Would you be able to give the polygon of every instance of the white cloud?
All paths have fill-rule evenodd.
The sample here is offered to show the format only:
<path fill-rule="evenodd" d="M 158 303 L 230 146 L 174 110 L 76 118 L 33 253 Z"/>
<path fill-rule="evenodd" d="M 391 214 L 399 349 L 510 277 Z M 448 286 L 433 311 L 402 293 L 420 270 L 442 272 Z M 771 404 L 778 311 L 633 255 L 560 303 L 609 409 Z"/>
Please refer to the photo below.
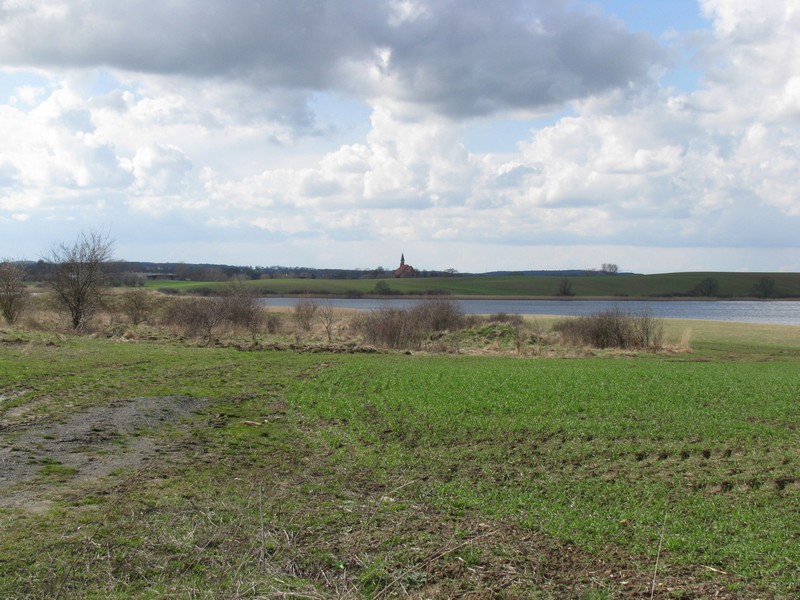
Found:
<path fill-rule="evenodd" d="M 94 68 L 100 65 L 129 72 L 184 77 L 213 82 L 241 81 L 255 89 L 284 90 L 341 90 L 382 96 L 386 94 L 451 115 L 487 114 L 508 109 L 530 110 L 647 79 L 651 67 L 663 57 L 658 45 L 650 37 L 625 31 L 615 20 L 571 10 L 565 0 L 497 0 L 490 4 L 475 0 L 431 0 L 418 2 L 335 0 L 304 2 L 244 0 L 232 5 L 212 0 L 165 2 L 146 0 L 111 3 L 100 0 L 40 0 L 3 6 L 0 22 L 0 60 L 8 65 L 53 68 Z M 381 75 L 374 81 L 364 77 L 364 68 L 373 65 Z"/>
<path fill-rule="evenodd" d="M 180 148 L 170 145 L 158 145 L 139 149 L 130 162 L 130 166 L 135 178 L 135 187 L 153 193 L 174 194 L 182 192 L 186 185 L 186 176 L 192 169 L 192 163 Z"/>
<path fill-rule="evenodd" d="M 457 248 L 426 267 L 463 269 L 480 253 L 488 268 L 526 268 L 533 256 L 553 259 L 527 267 L 585 266 L 603 246 L 620 253 L 601 260 L 650 271 L 654 253 L 620 248 L 692 248 L 681 255 L 700 261 L 702 247 L 721 260 L 735 252 L 722 247 L 770 248 L 781 267 L 791 264 L 778 249 L 796 249 L 800 207 L 796 177 L 800 164 L 796 134 L 800 108 L 800 15 L 790 0 L 772 2 L 761 10 L 735 0 L 704 0 L 701 6 L 714 28 L 698 42 L 697 63 L 704 71 L 702 88 L 689 92 L 659 87 L 650 76 L 665 54 L 651 38 L 626 31 L 620 22 L 581 11 L 567 0 L 397 0 L 369 3 L 346 1 L 220 3 L 210 0 L 164 3 L 43 0 L 2 5 L 0 23 L 0 62 L 17 70 L 27 66 L 47 75 L 46 84 L 16 86 L 0 110 L 0 219 L 34 230 L 44 219 L 118 225 L 123 238 L 170 236 L 185 249 L 203 237 L 209 250 L 264 247 L 275 253 L 298 252 L 297 265 L 340 258 L 339 266 L 377 263 L 375 249 L 402 240 L 407 248 Z M 567 115 L 519 133 L 515 152 L 478 153 L 465 142 L 465 124 L 478 115 L 484 120 L 540 117 L 551 109 Z M 335 92 L 371 114 L 366 136 L 313 113 L 321 96 Z M 576 247 L 555 258 L 546 246 Z M 359 248 L 349 259 L 341 248 Z"/>

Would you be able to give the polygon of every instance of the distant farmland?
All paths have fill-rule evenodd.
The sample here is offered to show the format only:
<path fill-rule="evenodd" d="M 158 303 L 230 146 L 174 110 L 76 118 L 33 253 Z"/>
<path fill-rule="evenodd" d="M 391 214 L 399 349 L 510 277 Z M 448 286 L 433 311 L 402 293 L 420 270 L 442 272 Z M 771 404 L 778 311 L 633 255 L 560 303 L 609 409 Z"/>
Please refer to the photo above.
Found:
<path fill-rule="evenodd" d="M 350 296 L 397 294 L 412 295 L 445 294 L 456 296 L 545 297 L 559 297 L 565 291 L 578 298 L 601 297 L 660 298 L 683 297 L 751 298 L 755 297 L 788 298 L 800 298 L 800 273 L 742 273 L 720 272 L 690 272 L 646 275 L 640 275 L 534 276 L 525 275 L 432 277 L 405 279 L 358 279 L 354 280 L 285 278 L 256 280 L 245 282 L 266 295 L 327 295 Z M 152 288 L 189 293 L 212 292 L 225 284 L 204 282 L 154 281 L 146 284 Z"/>

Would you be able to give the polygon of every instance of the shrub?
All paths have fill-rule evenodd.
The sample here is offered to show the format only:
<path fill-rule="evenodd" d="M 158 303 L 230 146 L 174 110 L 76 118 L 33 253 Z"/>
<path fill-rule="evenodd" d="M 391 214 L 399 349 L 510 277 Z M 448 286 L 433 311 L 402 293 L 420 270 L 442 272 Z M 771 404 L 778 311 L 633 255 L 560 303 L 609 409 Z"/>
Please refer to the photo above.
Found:
<path fill-rule="evenodd" d="M 120 297 L 120 308 L 124 315 L 128 317 L 132 325 L 138 325 L 146 320 L 152 311 L 153 302 L 149 293 L 143 289 L 132 289 L 122 293 Z"/>
<path fill-rule="evenodd" d="M 264 312 L 260 304 L 257 291 L 246 286 L 239 282 L 232 282 L 225 287 L 222 295 L 207 297 L 181 297 L 169 300 L 163 318 L 165 324 L 179 327 L 185 335 L 190 337 L 201 336 L 207 341 L 211 341 L 216 329 L 224 325 L 247 330 L 254 340 L 265 321 Z"/>
<path fill-rule="evenodd" d="M 423 330 L 430 332 L 452 330 L 460 329 L 463 325 L 464 319 L 464 313 L 459 304 L 452 300 L 438 297 L 425 299 L 421 301 L 410 310 L 410 318 L 414 321 L 419 321 L 418 327 Z"/>
<path fill-rule="evenodd" d="M 332 300 L 325 300 L 320 303 L 318 311 L 327 335 L 328 342 L 331 342 L 333 338 L 333 333 L 335 325 L 339 318 L 339 312 L 336 308 Z"/>
<path fill-rule="evenodd" d="M 318 309 L 318 304 L 313 298 L 304 298 L 297 302 L 293 308 L 293 316 L 299 326 L 305 331 L 310 331 L 314 317 Z"/>
<path fill-rule="evenodd" d="M 190 297 L 173 300 L 168 306 L 164 315 L 165 324 L 179 327 L 187 337 L 201 336 L 208 342 L 212 341 L 214 329 L 224 321 L 225 315 L 225 308 L 224 303 L 220 297 L 212 298 Z"/>
<path fill-rule="evenodd" d="M 378 281 L 373 288 L 372 293 L 378 295 L 390 295 L 393 293 L 388 283 L 384 281 Z"/>
<path fill-rule="evenodd" d="M 357 316 L 353 322 L 353 327 L 371 344 L 395 349 L 412 348 L 420 348 L 425 337 L 437 332 L 460 329 L 465 321 L 463 312 L 457 302 L 443 298 L 430 298 L 422 301 L 410 309 L 399 309 L 385 306 Z"/>
<path fill-rule="evenodd" d="M 222 310 L 224 319 L 232 325 L 245 328 L 250 333 L 254 340 L 263 322 L 263 312 L 259 300 L 258 291 L 245 285 L 239 281 L 233 281 L 226 285 L 221 300 L 223 304 Z"/>
<path fill-rule="evenodd" d="M 716 297 L 720 295 L 720 286 L 718 280 L 713 277 L 707 277 L 694 286 L 694 287 L 690 293 L 692 295 L 706 297 Z"/>
<path fill-rule="evenodd" d="M 25 287 L 25 267 L 20 263 L 5 259 L 0 264 L 0 311 L 8 324 L 12 325 L 19 319 L 27 305 L 29 299 L 29 295 Z"/>
<path fill-rule="evenodd" d="M 273 335 L 278 333 L 282 330 L 283 324 L 282 318 L 279 314 L 267 312 L 263 314 L 264 326 L 265 326 L 267 333 Z"/>
<path fill-rule="evenodd" d="M 634 338 L 634 347 L 642 349 L 651 349 L 655 351 L 663 349 L 664 331 L 663 321 L 654 317 L 650 312 L 642 312 L 632 317 L 632 331 Z"/>
<path fill-rule="evenodd" d="M 409 317 L 409 311 L 385 306 L 357 316 L 354 320 L 353 326 L 369 343 L 379 346 L 398 349 L 405 348 L 419 348 L 423 336 L 418 321 L 412 321 Z"/>
<path fill-rule="evenodd" d="M 756 297 L 763 298 L 772 298 L 776 296 L 776 287 L 775 280 L 771 277 L 765 276 L 758 279 L 758 280 L 753 286 L 753 293 Z"/>
<path fill-rule="evenodd" d="M 561 296 L 574 296 L 574 292 L 573 290 L 571 281 L 567 278 L 563 278 L 559 283 L 556 295 Z"/>
<path fill-rule="evenodd" d="M 647 349 L 659 350 L 663 344 L 663 323 L 648 313 L 634 315 L 618 307 L 614 307 L 589 316 L 562 320 L 554 324 L 553 329 L 561 334 L 564 339 L 570 343 L 588 345 L 596 348 Z"/>

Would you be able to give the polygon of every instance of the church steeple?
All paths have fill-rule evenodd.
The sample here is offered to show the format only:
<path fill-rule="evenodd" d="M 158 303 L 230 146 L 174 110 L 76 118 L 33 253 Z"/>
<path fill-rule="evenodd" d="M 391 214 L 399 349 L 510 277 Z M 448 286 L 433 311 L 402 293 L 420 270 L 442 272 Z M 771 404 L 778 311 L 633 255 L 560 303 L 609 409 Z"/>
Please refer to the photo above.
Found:
<path fill-rule="evenodd" d="M 405 260 L 404 253 L 401 256 L 400 265 L 393 273 L 393 277 L 416 277 L 417 274 L 414 268 L 410 265 L 406 264 Z"/>

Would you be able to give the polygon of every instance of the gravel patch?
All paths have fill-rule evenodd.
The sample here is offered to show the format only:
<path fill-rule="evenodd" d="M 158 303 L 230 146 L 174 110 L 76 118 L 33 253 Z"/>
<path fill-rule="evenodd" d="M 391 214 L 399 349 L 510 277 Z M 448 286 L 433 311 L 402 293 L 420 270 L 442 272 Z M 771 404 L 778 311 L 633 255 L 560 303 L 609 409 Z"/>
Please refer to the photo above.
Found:
<path fill-rule="evenodd" d="M 116 400 L 105 406 L 93 408 L 67 417 L 63 422 L 31 425 L 19 424 L 0 426 L 0 506 L 18 505 L 20 501 L 19 493 L 10 488 L 41 475 L 44 465 L 57 465 L 73 471 L 76 477 L 87 478 L 102 477 L 122 468 L 138 468 L 148 459 L 164 450 L 162 442 L 147 435 L 149 430 L 183 425 L 207 405 L 207 400 L 183 396 L 164 396 L 160 397 L 145 397 Z"/>

